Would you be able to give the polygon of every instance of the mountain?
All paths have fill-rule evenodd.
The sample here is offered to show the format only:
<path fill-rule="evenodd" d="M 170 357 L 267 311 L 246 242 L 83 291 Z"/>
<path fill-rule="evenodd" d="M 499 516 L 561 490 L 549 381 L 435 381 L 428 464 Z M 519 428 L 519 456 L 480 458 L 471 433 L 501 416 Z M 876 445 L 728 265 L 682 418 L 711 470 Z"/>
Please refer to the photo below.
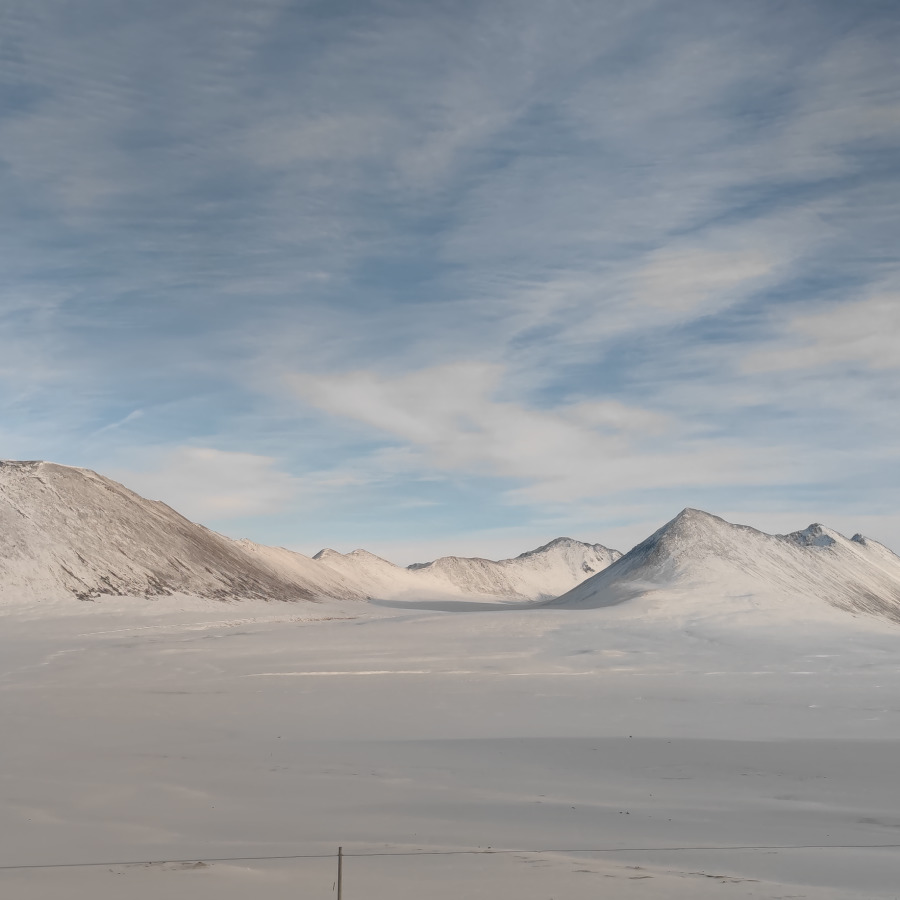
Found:
<path fill-rule="evenodd" d="M 588 544 L 561 536 L 547 544 L 513 558 L 496 561 L 478 558 L 444 557 L 429 563 L 412 565 L 409 569 L 419 576 L 427 575 L 467 593 L 506 596 L 525 599 L 549 599 L 557 596 L 606 568 L 622 555 L 619 551 L 609 549 L 599 544 Z"/>
<path fill-rule="evenodd" d="M 789 535 L 771 535 L 689 508 L 623 556 L 603 546 L 561 538 L 516 557 L 498 561 L 450 556 L 403 568 L 361 549 L 345 554 L 325 549 L 312 558 L 281 548 L 230 539 L 191 522 L 161 502 L 148 500 L 93 471 L 37 461 L 0 462 L 0 599 L 74 597 L 88 600 L 101 595 L 154 596 L 178 593 L 213 599 L 317 600 L 327 598 L 405 600 L 451 599 L 538 600 L 549 606 L 583 608 L 614 606 L 643 596 L 657 610 L 714 611 L 718 614 L 768 608 L 805 616 L 828 608 L 900 621 L 900 559 L 884 546 L 856 534 L 851 540 L 817 523 Z"/>
<path fill-rule="evenodd" d="M 410 596 L 425 594 L 429 596 L 447 594 L 447 586 L 429 580 L 416 579 L 408 569 L 394 564 L 363 549 L 358 549 L 346 554 L 342 554 L 334 550 L 326 548 L 318 552 L 313 559 L 323 567 L 334 571 L 358 590 L 378 599 L 400 599 Z"/>
<path fill-rule="evenodd" d="M 810 612 L 823 603 L 852 614 L 869 614 L 900 623 L 900 558 L 882 545 L 856 534 L 851 540 L 818 523 L 788 535 L 770 535 L 747 526 L 731 524 L 711 514 L 692 509 L 687 509 L 600 573 L 547 604 L 560 607 L 587 608 L 614 606 L 635 598 L 677 592 L 682 598 L 694 596 L 698 604 L 716 603 L 720 611 L 748 606 L 759 608 L 790 602 Z"/>
<path fill-rule="evenodd" d="M 493 561 L 450 557 L 410 568 L 399 567 L 362 549 L 345 555 L 325 549 L 312 558 L 291 551 L 228 538 L 187 520 L 167 505 L 147 499 L 90 470 L 37 461 L 0 461 L 0 599 L 72 597 L 91 599 L 101 595 L 156 596 L 177 593 L 215 599 L 317 600 L 330 597 L 345 599 L 546 599 L 567 590 L 620 555 L 601 546 L 560 539 L 510 560 Z"/>
<path fill-rule="evenodd" d="M 147 500 L 115 482 L 89 470 L 36 461 L 0 462 L 0 598 L 75 596 L 86 600 L 100 595 L 153 596 L 180 593 L 213 599 L 260 598 L 275 600 L 312 600 L 325 596 L 361 599 L 364 595 L 337 575 L 298 553 L 228 539 L 184 518 L 163 503 Z"/>
<path fill-rule="evenodd" d="M 486 559 L 451 556 L 402 568 L 362 549 L 343 554 L 324 548 L 313 559 L 332 568 L 357 588 L 381 599 L 401 600 L 406 599 L 469 598 L 526 601 L 553 598 L 604 568 L 622 554 L 598 544 L 587 544 L 567 538 L 559 538 L 543 546 L 514 558 L 495 561 Z"/>

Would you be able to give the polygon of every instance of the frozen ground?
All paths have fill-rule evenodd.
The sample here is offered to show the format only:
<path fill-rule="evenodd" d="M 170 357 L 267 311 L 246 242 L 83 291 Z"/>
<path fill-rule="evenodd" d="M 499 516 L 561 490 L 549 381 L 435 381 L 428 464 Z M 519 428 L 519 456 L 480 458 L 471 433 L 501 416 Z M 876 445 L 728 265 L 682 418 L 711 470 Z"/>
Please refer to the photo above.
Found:
<path fill-rule="evenodd" d="M 811 621 L 753 613 L 711 617 L 695 602 L 689 615 L 651 615 L 640 604 L 606 609 L 415 610 L 336 601 L 321 605 L 110 600 L 10 607 L 0 618 L 0 867 L 108 861 L 109 865 L 75 868 L 0 868 L 0 896 L 14 898 L 225 900 L 333 897 L 334 859 L 220 861 L 216 858 L 331 854 L 340 843 L 349 854 L 463 850 L 522 851 L 472 855 L 351 856 L 345 861 L 345 900 L 500 898 L 531 900 L 606 898 L 900 898 L 900 627 L 835 611 Z"/>

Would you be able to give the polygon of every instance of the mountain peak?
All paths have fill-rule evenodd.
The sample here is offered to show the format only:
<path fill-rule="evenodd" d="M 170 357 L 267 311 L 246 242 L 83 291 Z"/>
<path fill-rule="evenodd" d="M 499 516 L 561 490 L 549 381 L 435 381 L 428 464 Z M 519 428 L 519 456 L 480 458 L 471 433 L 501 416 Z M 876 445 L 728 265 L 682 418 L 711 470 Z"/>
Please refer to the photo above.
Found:
<path fill-rule="evenodd" d="M 367 562 L 399 568 L 393 563 L 369 551 L 362 548 L 358 548 L 345 555 L 349 558 L 365 562 Z"/>
<path fill-rule="evenodd" d="M 727 534 L 730 530 L 744 527 L 733 525 L 719 517 L 698 509 L 688 507 L 683 510 L 634 549 L 653 547 L 661 543 L 678 543 L 699 541 L 703 538 Z"/>
<path fill-rule="evenodd" d="M 534 549 L 521 553 L 515 558 L 520 559 L 559 548 L 576 547 L 583 547 L 592 546 L 568 537 L 558 537 Z"/>
<path fill-rule="evenodd" d="M 73 466 L 42 460 L 0 460 L 0 468 L 3 468 L 24 473 L 30 471 L 41 471 L 45 470 L 58 471 L 77 472 L 82 474 L 99 478 L 104 476 L 101 476 L 92 470 L 81 467 Z"/>
<path fill-rule="evenodd" d="M 324 548 L 313 555 L 312 559 L 322 561 L 337 557 L 341 557 L 344 555 L 330 548 Z"/>
<path fill-rule="evenodd" d="M 705 511 L 697 508 L 686 507 L 668 524 L 683 524 L 687 523 L 704 524 L 729 524 L 723 519 Z"/>
<path fill-rule="evenodd" d="M 834 545 L 841 536 L 836 532 L 819 523 L 813 523 L 805 529 L 783 536 L 787 539 L 804 546 L 811 546 L 826 547 Z"/>

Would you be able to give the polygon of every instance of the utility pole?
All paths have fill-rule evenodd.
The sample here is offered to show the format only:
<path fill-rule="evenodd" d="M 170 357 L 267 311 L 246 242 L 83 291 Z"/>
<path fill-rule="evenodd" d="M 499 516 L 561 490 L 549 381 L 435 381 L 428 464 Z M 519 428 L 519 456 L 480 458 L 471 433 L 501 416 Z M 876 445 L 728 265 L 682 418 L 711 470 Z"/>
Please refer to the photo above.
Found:
<path fill-rule="evenodd" d="M 337 900 L 342 900 L 342 866 L 343 856 L 342 847 L 338 847 L 338 859 L 337 882 Z"/>

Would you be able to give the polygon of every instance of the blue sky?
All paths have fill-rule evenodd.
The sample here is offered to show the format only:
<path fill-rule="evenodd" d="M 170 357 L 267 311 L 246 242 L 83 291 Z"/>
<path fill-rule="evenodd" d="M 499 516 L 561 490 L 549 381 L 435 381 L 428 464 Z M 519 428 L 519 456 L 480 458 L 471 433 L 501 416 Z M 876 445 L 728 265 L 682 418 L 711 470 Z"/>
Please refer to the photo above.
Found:
<path fill-rule="evenodd" d="M 192 0 L 0 0 L 0 457 L 47 459 L 94 468 L 227 534 L 301 549 L 366 547 L 403 563 L 451 552 L 506 556 L 563 534 L 626 548 L 689 504 L 774 532 L 823 521 L 845 532 L 863 531 L 900 551 L 900 68 L 900 8 L 894 2 L 607 2 Z"/>

